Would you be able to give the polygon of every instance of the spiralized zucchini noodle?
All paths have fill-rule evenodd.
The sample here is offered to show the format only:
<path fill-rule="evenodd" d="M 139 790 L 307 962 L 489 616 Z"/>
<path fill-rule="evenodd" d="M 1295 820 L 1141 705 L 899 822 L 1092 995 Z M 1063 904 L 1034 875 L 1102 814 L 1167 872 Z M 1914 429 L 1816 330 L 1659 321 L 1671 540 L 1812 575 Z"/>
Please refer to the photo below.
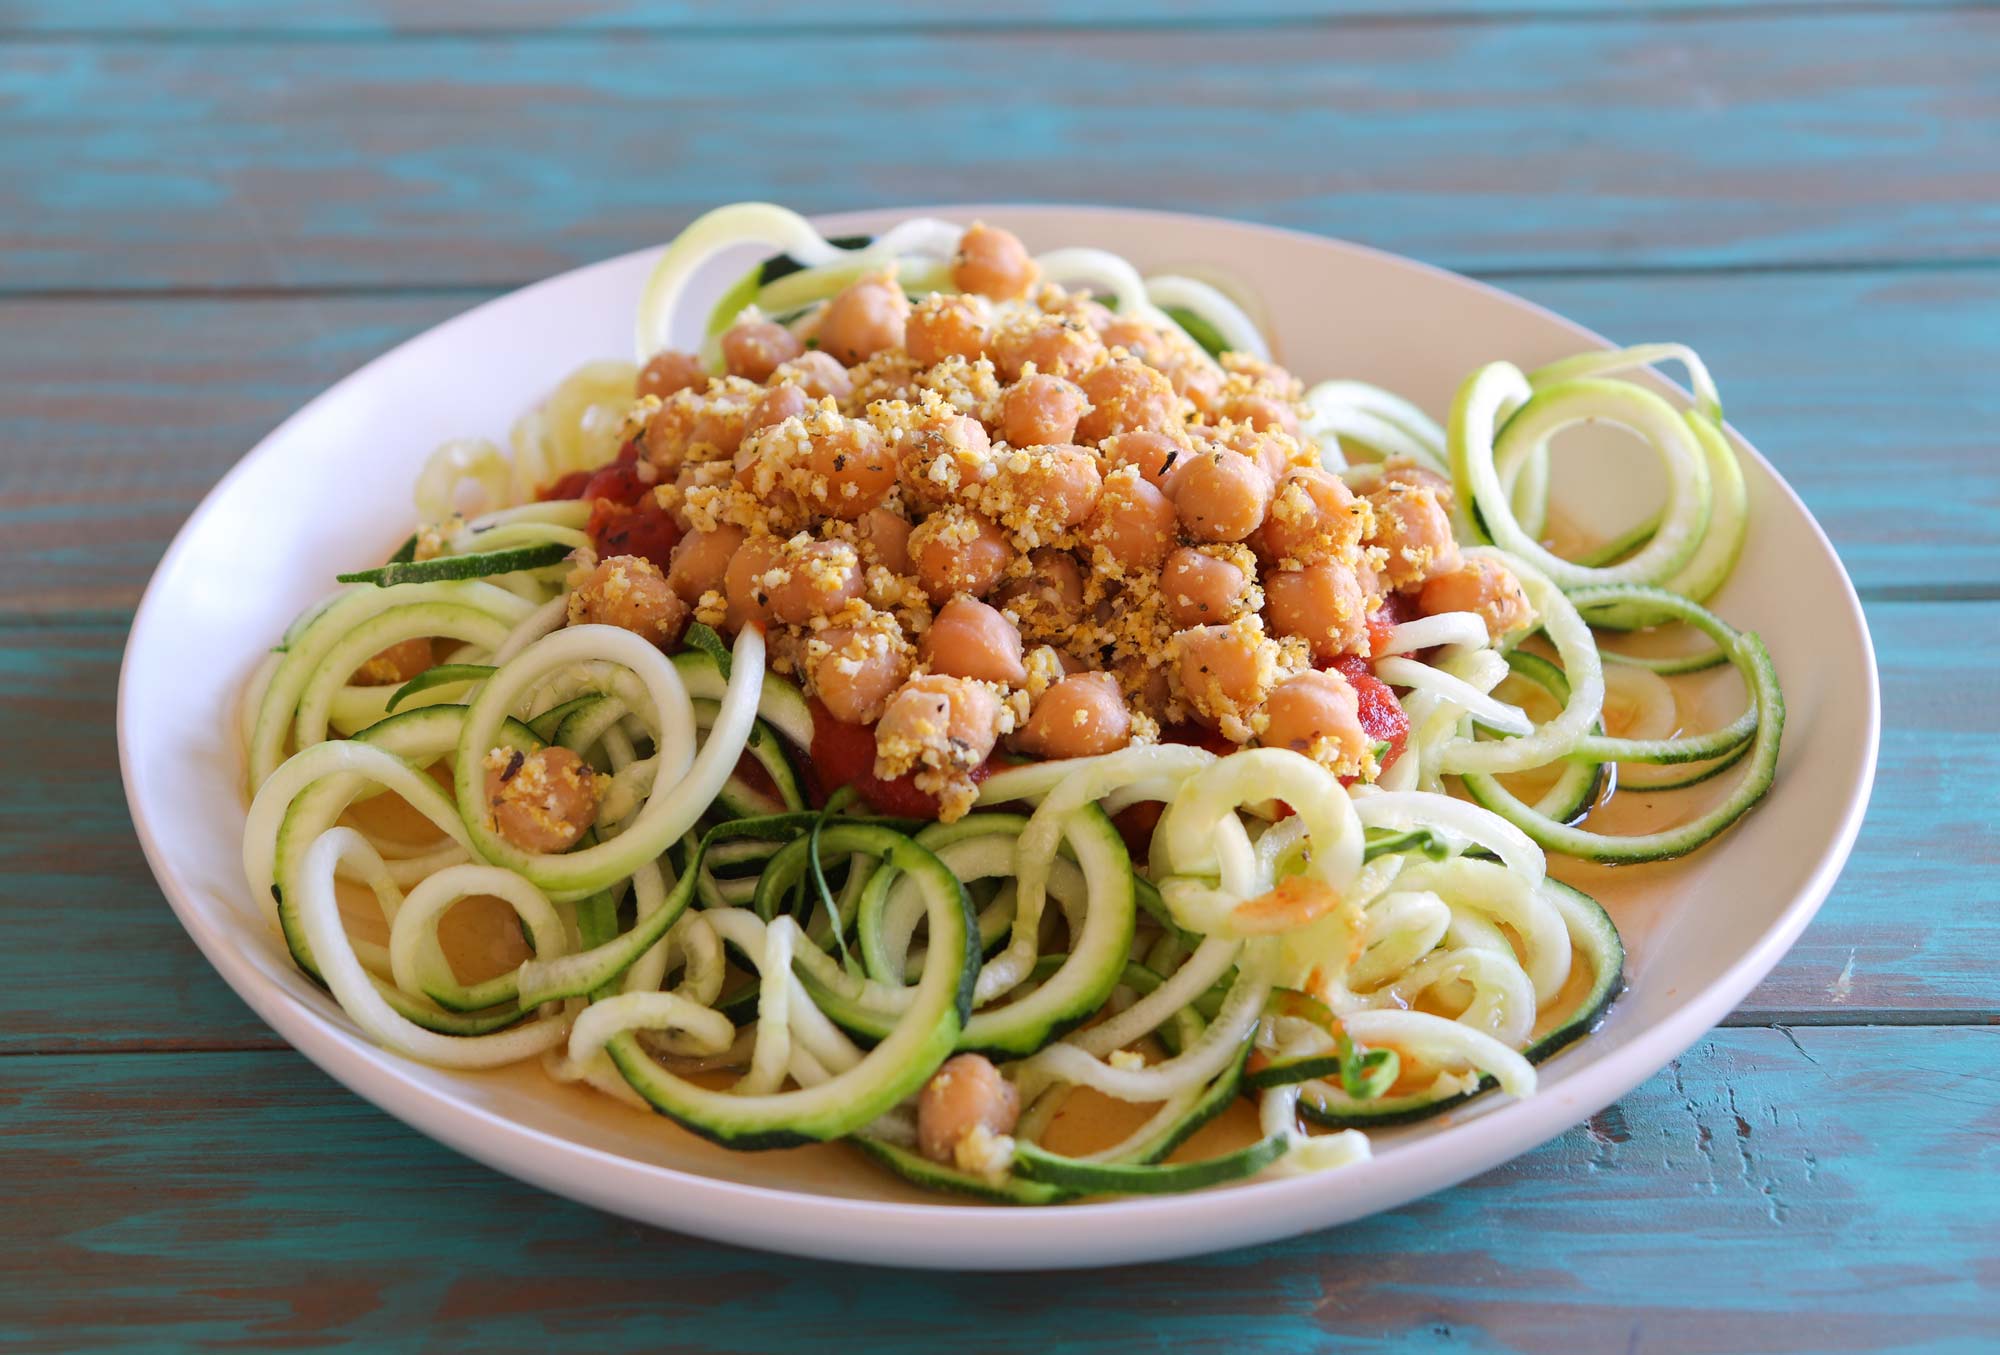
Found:
<path fill-rule="evenodd" d="M 1692 351 L 1668 344 L 1586 354 L 1530 372 L 1499 360 L 1468 374 L 1443 422 L 1394 393 L 1344 378 L 1306 388 L 1272 362 L 1269 340 L 1224 288 L 1079 246 L 1035 255 L 1005 230 L 918 218 L 872 238 L 830 240 L 784 209 L 747 203 L 710 212 L 666 248 L 639 302 L 637 363 L 592 362 L 516 423 L 508 449 L 473 439 L 440 447 L 415 478 L 418 529 L 390 561 L 353 572 L 288 630 L 250 680 L 239 720 L 248 778 L 244 874 L 297 964 L 382 1046 L 441 1068 L 485 1068 L 527 1061 L 738 1150 L 843 1140 L 920 1186 L 1018 1205 L 1175 1190 L 1365 1162 L 1371 1130 L 1428 1116 L 1483 1092 L 1532 1096 L 1538 1064 L 1595 1028 L 1623 986 L 1624 946 L 1603 907 L 1550 872 L 1552 855 L 1618 865 L 1698 850 L 1766 794 L 1777 762 L 1784 702 L 1765 646 L 1707 610 L 1743 548 L 1748 497 L 1712 380 Z M 1553 439 L 1583 421 L 1624 428 L 1659 460 L 1666 497 L 1646 524 L 1566 555 L 1549 547 Z M 1699 815 L 1633 835 L 1589 826 L 1621 777 L 1660 794 L 1734 775 Z M 1722 727 L 1685 732 L 1675 681 L 1726 663 L 1742 674 L 1748 706 Z M 687 297 L 723 250 L 760 257 L 694 326 Z M 1192 1157 L 1181 1145 L 1241 1100 L 1239 1147 Z M 1660 360 L 1684 364 L 1695 398 L 1678 404 L 1632 374 Z M 1699 648 L 1632 650 L 1631 631 L 1684 632 Z"/>

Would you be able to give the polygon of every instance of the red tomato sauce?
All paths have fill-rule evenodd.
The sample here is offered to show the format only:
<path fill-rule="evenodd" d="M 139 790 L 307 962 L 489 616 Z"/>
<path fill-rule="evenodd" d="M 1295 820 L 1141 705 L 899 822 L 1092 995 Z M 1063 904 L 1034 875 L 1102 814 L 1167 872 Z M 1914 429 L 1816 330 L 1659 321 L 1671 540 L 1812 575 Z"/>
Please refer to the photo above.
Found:
<path fill-rule="evenodd" d="M 878 778 L 874 773 L 875 739 L 873 727 L 837 720 L 816 698 L 812 700 L 813 738 L 809 754 L 811 765 L 810 777 L 815 803 L 823 804 L 829 790 L 850 785 L 877 812 L 896 817 L 938 819 L 940 806 L 936 797 L 916 787 L 913 773 L 891 779 Z M 975 784 L 991 773 L 991 758 L 970 774 Z"/>
<path fill-rule="evenodd" d="M 594 470 L 570 472 L 540 492 L 543 501 L 566 499 L 587 501 L 592 505 L 587 529 L 599 556 L 630 555 L 648 559 L 664 573 L 670 568 L 671 553 L 683 534 L 668 513 L 660 507 L 649 483 L 638 472 L 638 441 L 627 441 L 613 461 Z"/>
<path fill-rule="evenodd" d="M 1357 656 L 1341 655 L 1330 666 L 1345 677 L 1356 692 L 1362 729 L 1372 740 L 1390 745 L 1380 760 L 1380 768 L 1385 772 L 1403 752 L 1409 732 L 1409 722 L 1390 688 L 1373 675 L 1368 661 Z"/>

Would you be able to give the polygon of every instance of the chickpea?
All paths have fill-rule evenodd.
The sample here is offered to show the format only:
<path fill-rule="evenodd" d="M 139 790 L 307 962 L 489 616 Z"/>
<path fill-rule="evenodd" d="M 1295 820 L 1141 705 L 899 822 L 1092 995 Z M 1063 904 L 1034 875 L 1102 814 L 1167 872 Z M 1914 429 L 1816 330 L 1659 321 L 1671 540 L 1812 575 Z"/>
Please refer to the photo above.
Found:
<path fill-rule="evenodd" d="M 1224 378 L 1221 372 L 1206 361 L 1190 360 L 1173 368 L 1169 375 L 1176 393 L 1191 404 L 1202 418 L 1219 417 L 1223 407 Z"/>
<path fill-rule="evenodd" d="M 1215 448 L 1190 458 L 1176 478 L 1173 494 L 1182 527 L 1194 539 L 1215 542 L 1245 540 L 1262 522 L 1273 492 L 1272 478 L 1249 458 L 1229 449 Z"/>
<path fill-rule="evenodd" d="M 726 626 L 734 630 L 748 623 L 767 624 L 771 621 L 769 576 L 782 569 L 783 541 L 766 533 L 748 537 L 727 562 L 724 578 L 724 590 L 727 602 Z"/>
<path fill-rule="evenodd" d="M 1503 563 L 1487 557 L 1463 558 L 1455 568 L 1432 575 L 1423 586 L 1418 598 L 1419 610 L 1428 615 L 1459 611 L 1474 612 L 1485 622 L 1490 638 L 1497 643 L 1503 636 L 1532 624 L 1536 613 L 1518 579 Z"/>
<path fill-rule="evenodd" d="M 840 362 L 824 351 L 812 350 L 780 365 L 773 373 L 772 381 L 798 385 L 812 401 L 830 397 L 838 401 L 846 400 L 853 390 L 852 379 Z"/>
<path fill-rule="evenodd" d="M 1381 485 L 1402 485 L 1414 488 L 1429 488 L 1435 493 L 1441 504 L 1450 505 L 1454 497 L 1454 487 L 1450 479 L 1405 458 L 1396 458 L 1383 463 L 1380 468 L 1379 475 Z"/>
<path fill-rule="evenodd" d="M 751 410 L 762 392 L 741 379 L 731 377 L 704 390 L 685 389 L 670 395 L 648 420 L 641 442 L 648 462 L 663 473 L 674 473 L 687 460 L 703 461 L 731 456 L 742 438 Z"/>
<path fill-rule="evenodd" d="M 1277 634 L 1306 639 L 1317 662 L 1325 663 L 1343 653 L 1365 653 L 1368 645 L 1366 621 L 1367 598 L 1352 567 L 1327 560 L 1298 570 L 1269 572 L 1262 578 L 1272 627 Z"/>
<path fill-rule="evenodd" d="M 1079 421 L 1091 407 L 1080 386 L 1060 377 L 1038 373 L 1021 379 L 1006 389 L 1002 399 L 1002 437 L 1016 447 L 1071 443 Z"/>
<path fill-rule="evenodd" d="M 924 520 L 911 532 L 908 547 L 918 581 L 934 603 L 943 603 L 960 592 L 983 598 L 995 588 L 1016 553 L 1004 530 L 984 515 L 961 508 L 949 507 Z"/>
<path fill-rule="evenodd" d="M 1096 444 L 1106 437 L 1127 432 L 1176 428 L 1181 424 L 1178 398 L 1167 375 L 1136 360 L 1105 363 L 1082 376 L 1080 386 L 1092 408 L 1078 423 L 1078 440 Z"/>
<path fill-rule="evenodd" d="M 991 496 L 1011 511 L 1031 511 L 1035 519 L 1063 529 L 1083 523 L 1095 506 L 1102 484 L 1096 458 L 1090 450 L 1069 443 L 1017 449 L 998 459 Z"/>
<path fill-rule="evenodd" d="M 556 745 L 527 753 L 515 748 L 495 747 L 485 757 L 485 792 L 495 831 L 514 846 L 533 853 L 560 853 L 575 845 L 593 824 L 608 779 L 593 771 L 574 751 Z"/>
<path fill-rule="evenodd" d="M 910 502 L 923 509 L 932 509 L 970 498 L 975 489 L 993 476 L 990 438 L 982 423 L 965 415 L 950 415 L 925 422 L 903 446 L 898 475 Z"/>
<path fill-rule="evenodd" d="M 918 1146 L 923 1155 L 937 1162 L 979 1172 L 990 1168 L 983 1155 L 991 1150 L 991 1138 L 1010 1134 L 1019 1120 L 1019 1092 L 984 1055 L 966 1053 L 951 1057 L 925 1084 L 918 1098 Z"/>
<path fill-rule="evenodd" d="M 905 329 L 905 347 L 911 359 L 922 366 L 930 366 L 954 357 L 971 362 L 984 356 L 988 315 L 986 305 L 976 297 L 934 293 L 912 308 Z"/>
<path fill-rule="evenodd" d="M 1158 431 L 1142 430 L 1108 436 L 1099 445 L 1100 454 L 1111 465 L 1135 465 L 1146 480 L 1161 490 L 1171 493 L 1174 479 L 1189 458 L 1188 448 L 1172 437 Z"/>
<path fill-rule="evenodd" d="M 1145 321 L 1130 317 L 1117 316 L 1099 330 L 1107 349 L 1121 348 L 1142 361 L 1153 362 L 1166 357 L 1171 350 L 1171 346 L 1158 327 Z"/>
<path fill-rule="evenodd" d="M 1037 371 L 1073 380 L 1101 363 L 1105 347 L 1095 331 L 1084 321 L 1050 316 L 1035 321 L 998 327 L 988 347 L 1001 379 L 1012 382 L 1020 377 L 1025 366 L 1032 363 Z"/>
<path fill-rule="evenodd" d="M 778 425 L 789 418 L 802 416 L 811 404 L 811 398 L 801 386 L 790 384 L 780 384 L 770 388 L 753 408 L 746 422 L 744 436 Z"/>
<path fill-rule="evenodd" d="M 1238 380 L 1234 383 L 1238 389 L 1288 400 L 1300 399 L 1303 394 L 1303 384 L 1286 369 L 1278 364 L 1238 351 L 1223 353 L 1220 359 L 1221 368 Z"/>
<path fill-rule="evenodd" d="M 1360 590 L 1367 597 L 1380 598 L 1392 591 L 1371 560 L 1367 552 L 1362 552 L 1355 557 L 1351 564 Z"/>
<path fill-rule="evenodd" d="M 881 566 L 900 576 L 909 574 L 911 567 L 909 540 L 912 530 L 911 523 L 888 507 L 875 507 L 857 521 L 860 551 L 865 562 Z"/>
<path fill-rule="evenodd" d="M 967 597 L 956 597 L 941 607 L 920 641 L 919 655 L 934 672 L 1008 685 L 1019 685 L 1026 680 L 1021 637 L 1013 622 L 993 607 Z"/>
<path fill-rule="evenodd" d="M 1298 413 L 1290 403 L 1274 395 L 1260 391 L 1233 395 L 1223 402 L 1221 413 L 1223 417 L 1262 431 L 1276 431 L 1295 435 L 1299 426 Z"/>
<path fill-rule="evenodd" d="M 877 728 L 876 775 L 888 780 L 921 765 L 943 772 L 969 772 L 987 760 L 998 737 L 1001 713 L 1000 700 L 990 688 L 973 681 L 944 674 L 923 674 L 910 678 L 889 701 Z"/>
<path fill-rule="evenodd" d="M 640 396 L 652 395 L 663 399 L 681 389 L 701 390 L 707 385 L 710 375 L 697 356 L 672 350 L 664 350 L 647 361 L 638 373 L 636 393 Z"/>
<path fill-rule="evenodd" d="M 389 646 L 371 657 L 349 678 L 353 684 L 368 686 L 402 684 L 435 665 L 433 642 L 430 637 L 415 637 Z"/>
<path fill-rule="evenodd" d="M 725 458 L 733 457 L 743 438 L 756 398 L 752 393 L 741 390 L 716 394 L 700 401 L 690 426 L 687 449 L 690 455 L 698 454 L 704 447 L 709 449 L 710 457 Z"/>
<path fill-rule="evenodd" d="M 605 624 L 628 630 L 664 648 L 677 640 L 688 617 L 689 605 L 678 595 L 655 564 L 642 557 L 622 555 L 605 558 L 573 585 L 567 604 L 568 624 Z"/>
<path fill-rule="evenodd" d="M 1161 576 L 1161 589 L 1170 621 L 1178 629 L 1233 621 L 1245 608 L 1245 594 L 1249 581 L 1243 569 L 1233 562 L 1188 546 L 1175 549 L 1166 559 Z"/>
<path fill-rule="evenodd" d="M 1308 671 L 1279 682 L 1266 700 L 1265 710 L 1268 720 L 1259 742 L 1266 746 L 1288 748 L 1328 762 L 1332 765 L 1356 766 L 1371 752 L 1373 743 L 1360 722 L 1357 693 L 1338 671 Z"/>
<path fill-rule="evenodd" d="M 817 617 L 831 616 L 864 591 L 864 578 L 856 549 L 841 541 L 811 541 L 802 537 L 786 542 L 774 571 L 763 576 L 761 587 L 770 619 L 784 625 L 803 625 Z"/>
<path fill-rule="evenodd" d="M 1299 449 L 1297 440 L 1285 434 L 1260 431 L 1247 424 L 1226 424 L 1218 439 L 1222 445 L 1242 453 L 1255 462 L 1276 482 L 1294 467 Z"/>
<path fill-rule="evenodd" d="M 995 601 L 1025 619 L 1033 618 L 1052 626 L 1072 624 L 1081 617 L 1084 595 L 1082 574 L 1078 561 L 1065 550 L 1045 546 L 1031 552 L 1028 559 L 1032 568 L 1029 575 L 1008 581 L 995 595 Z"/>
<path fill-rule="evenodd" d="M 707 591 L 724 589 L 726 572 L 733 558 L 743 545 L 747 534 L 741 527 L 719 523 L 714 531 L 692 531 L 675 546 L 666 579 L 677 595 L 692 608 Z"/>
<path fill-rule="evenodd" d="M 1229 625 L 1207 625 L 1177 632 L 1179 686 L 1200 721 L 1215 726 L 1227 715 L 1241 716 L 1258 706 L 1265 680 L 1260 638 L 1254 626 L 1241 622 Z"/>
<path fill-rule="evenodd" d="M 980 294 L 996 300 L 1024 298 L 1037 279 L 1039 270 L 1020 239 L 1006 230 L 975 222 L 962 236 L 953 264 L 953 282 L 962 291 Z"/>
<path fill-rule="evenodd" d="M 1082 531 L 1086 542 L 1101 548 L 1128 571 L 1156 569 L 1176 544 L 1178 522 L 1175 506 L 1168 496 L 1146 481 L 1135 467 L 1125 466 L 1106 476 L 1096 504 Z"/>
<path fill-rule="evenodd" d="M 1044 758 L 1057 759 L 1094 756 L 1115 751 L 1130 743 L 1130 713 L 1116 680 L 1110 673 L 1096 672 L 1066 676 L 1042 693 L 1017 741 L 1023 750 Z"/>
<path fill-rule="evenodd" d="M 1044 302 L 1045 309 L 1058 312 L 1080 321 L 1102 336 L 1116 319 L 1115 313 L 1098 301 L 1086 290 L 1069 295 L 1060 306 L 1050 307 Z"/>
<path fill-rule="evenodd" d="M 855 520 L 879 504 L 897 480 L 897 460 L 874 427 L 864 421 L 835 416 L 806 419 L 809 448 L 804 479 L 795 486 L 816 512 L 846 520 Z"/>
<path fill-rule="evenodd" d="M 1369 496 L 1375 528 L 1368 544 L 1380 546 L 1388 555 L 1381 572 L 1392 588 L 1399 590 L 1422 584 L 1429 577 L 1458 569 L 1460 558 L 1447 511 L 1432 488 L 1390 483 Z"/>
<path fill-rule="evenodd" d="M 1369 514 L 1338 477 L 1316 467 L 1298 467 L 1288 471 L 1278 483 L 1266 518 L 1252 542 L 1265 560 L 1310 563 L 1323 558 L 1352 556 Z"/>
<path fill-rule="evenodd" d="M 819 349 L 848 367 L 853 366 L 882 351 L 902 347 L 911 304 L 891 274 L 885 272 L 868 275 L 847 286 L 828 303 L 821 316 L 818 329 Z"/>
<path fill-rule="evenodd" d="M 910 648 L 893 624 L 889 628 L 843 626 L 824 629 L 813 638 L 826 644 L 828 650 L 810 663 L 809 674 L 816 695 L 835 718 L 849 723 L 872 724 L 882 717 L 890 697 L 908 677 L 911 665 Z"/>
<path fill-rule="evenodd" d="M 759 383 L 766 381 L 780 364 L 797 357 L 805 351 L 802 342 L 788 329 L 769 320 L 741 321 L 723 334 L 721 345 L 728 373 Z"/>
<path fill-rule="evenodd" d="M 730 462 L 691 462 L 683 465 L 677 470 L 671 485 L 656 486 L 655 494 L 658 501 L 668 509 L 676 527 L 684 533 L 693 529 L 685 511 L 687 494 L 694 489 L 720 484 L 729 479 L 732 467 Z"/>

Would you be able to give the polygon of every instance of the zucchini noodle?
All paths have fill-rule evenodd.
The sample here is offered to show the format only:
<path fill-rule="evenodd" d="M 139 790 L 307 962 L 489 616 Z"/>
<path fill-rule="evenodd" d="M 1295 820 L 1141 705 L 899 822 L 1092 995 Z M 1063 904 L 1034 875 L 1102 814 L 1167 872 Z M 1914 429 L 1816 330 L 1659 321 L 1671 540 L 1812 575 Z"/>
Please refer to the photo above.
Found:
<path fill-rule="evenodd" d="M 1621 865 L 1696 851 L 1757 804 L 1775 777 L 1785 706 L 1767 650 L 1707 608 L 1741 555 L 1751 507 L 1712 377 L 1693 351 L 1666 343 L 1577 356 L 1528 373 L 1496 361 L 1466 378 L 1443 425 L 1401 395 L 1355 380 L 1276 384 L 1256 309 L 1219 274 L 1152 273 L 1106 248 L 1005 243 L 1026 280 L 954 313 L 1044 323 L 1058 348 L 1130 320 L 1171 350 L 1147 380 L 1178 403 L 1176 438 L 1220 437 L 1195 404 L 1279 392 L 1297 417 L 1259 453 L 1322 497 L 1377 492 L 1353 571 L 1369 612 L 1307 681 L 1305 630 L 1273 635 L 1256 696 L 1224 721 L 1182 689 L 1192 678 L 1109 638 L 1144 603 L 1100 548 L 1080 611 L 1094 615 L 1093 654 L 1013 651 L 1034 681 L 986 684 L 1008 703 L 995 726 L 1014 738 L 957 784 L 934 757 L 892 778 L 889 716 L 835 721 L 823 669 L 847 618 L 779 615 L 793 566 L 739 572 L 753 539 L 723 538 L 717 588 L 681 575 L 683 533 L 719 534 L 762 453 L 709 405 L 678 405 L 713 456 L 651 460 L 664 404 L 627 361 L 584 365 L 516 421 L 506 445 L 466 438 L 440 446 L 415 476 L 420 526 L 397 553 L 304 611 L 250 676 L 234 720 L 246 755 L 245 882 L 294 960 L 368 1037 L 412 1060 L 467 1070 L 527 1061 L 739 1151 L 842 1140 L 918 1185 L 1009 1205 L 1196 1189 L 1260 1175 L 1366 1168 L 1372 1133 L 1487 1094 L 1534 1095 L 1538 1065 L 1595 1028 L 1623 987 L 1624 945 L 1605 910 L 1560 879 L 1563 856 Z M 752 202 L 708 212 L 664 250 L 638 303 L 637 359 L 655 361 L 677 332 L 699 332 L 700 352 L 672 355 L 701 399 L 756 404 L 735 325 L 795 355 L 818 343 L 844 290 L 890 268 L 907 299 L 978 285 L 979 248 L 956 222 L 913 218 L 877 236 L 830 240 L 789 210 Z M 1647 520 L 1567 559 L 1543 545 L 1557 434 L 1583 421 L 1618 424 L 1660 458 L 1667 493 Z M 1116 680 L 1122 733 L 1078 757 L 1038 746 L 1038 722 L 1067 665 L 1132 661 L 1176 702 L 1156 722 Z M 956 672 L 924 629 L 942 595 L 900 577 L 869 544 L 861 612 L 911 612 L 898 694 Z M 1586 825 L 1620 783 L 1664 794 L 1728 773 L 1737 781 L 1680 824 L 1622 837 Z M 1728 663 L 1749 691 L 1743 712 L 1716 729 L 1684 729 L 1673 678 Z M 1299 680 L 1353 718 L 1354 742 L 1282 734 L 1276 685 Z M 1071 1151 L 1062 1125 L 1082 1091 L 1134 1105 L 1133 1126 Z M 1710 648 L 1670 659 L 1600 650 L 1597 631 L 1682 626 Z M 1420 499 L 1453 538 L 1394 554 L 1388 513 Z M 894 350 L 846 365 L 913 407 L 915 359 Z M 783 543 L 857 561 L 859 508 Z M 484 973 L 461 970 L 456 919 L 495 909 Z M 1215 543 L 1241 574 L 1283 563 L 1268 533 Z M 1688 409 L 1628 377 L 1660 361 L 1687 369 Z M 1204 1124 L 1233 1114 L 1239 1147 L 1197 1158 L 1181 1148 Z M 704 317 L 688 305 L 727 255 L 748 265 Z M 893 464 L 880 493 L 907 532 L 921 510 Z M 1161 738 L 1177 709 L 1205 719 L 1212 748 Z M 653 632 L 632 608 L 646 584 L 678 620 Z M 990 612 L 1022 639 L 1020 594 L 994 592 Z M 842 762 L 838 741 L 877 719 L 857 763 Z M 986 1118 L 939 1137 L 955 1097 Z M 958 367 L 1000 385 L 987 356 Z M 1215 414 L 1230 437 L 1267 433 Z"/>

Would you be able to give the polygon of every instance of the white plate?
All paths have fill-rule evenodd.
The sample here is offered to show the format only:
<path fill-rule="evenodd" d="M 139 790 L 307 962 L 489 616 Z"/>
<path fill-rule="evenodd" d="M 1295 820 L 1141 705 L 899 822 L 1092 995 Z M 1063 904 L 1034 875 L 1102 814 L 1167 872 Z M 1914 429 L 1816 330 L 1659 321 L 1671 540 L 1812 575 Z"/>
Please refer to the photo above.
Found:
<path fill-rule="evenodd" d="M 416 1128 L 501 1171 L 607 1210 L 704 1237 L 835 1259 L 957 1269 L 1087 1266 L 1192 1254 L 1282 1237 L 1356 1218 L 1461 1181 L 1555 1136 L 1654 1074 L 1728 1013 L 1775 964 L 1826 897 L 1859 828 L 1874 770 L 1879 712 L 1872 648 L 1854 592 L 1825 537 L 1778 475 L 1742 442 L 1754 511 L 1748 550 L 1716 609 L 1735 624 L 1761 632 L 1775 657 L 1790 709 L 1777 788 L 1745 822 L 1689 861 L 1588 877 L 1628 935 L 1630 988 L 1602 1030 L 1544 1067 L 1541 1092 L 1523 1103 L 1489 1095 L 1447 1120 L 1378 1135 L 1375 1160 L 1331 1175 L 1245 1184 L 1194 1195 L 1022 1210 L 942 1203 L 907 1189 L 838 1146 L 749 1155 L 718 1150 L 662 1120 L 550 1082 L 534 1067 L 480 1076 L 437 1071 L 378 1049 L 296 970 L 254 906 L 240 873 L 239 760 L 227 718 L 242 678 L 299 609 L 328 589 L 335 569 L 379 559 L 410 530 L 410 484 L 426 451 L 448 436 L 503 433 L 516 414 L 580 361 L 629 353 L 634 304 L 651 252 L 580 269 L 486 304 L 400 346 L 318 397 L 259 444 L 200 505 L 167 552 L 138 610 L 120 679 L 119 740 L 129 807 L 155 873 L 182 922 L 223 978 L 276 1030 L 335 1079 Z M 1459 379 L 1479 362 L 1505 357 L 1527 368 L 1605 341 L 1520 299 L 1432 268 L 1348 244 L 1217 220 L 1103 209 L 991 207 L 937 213 L 1009 225 L 1037 249 L 1078 243 L 1112 247 L 1145 269 L 1221 269 L 1262 297 L 1281 358 L 1302 377 L 1355 376 L 1402 391 L 1441 416 Z M 1596 508 L 1630 493 L 1617 450 L 1595 459 L 1564 453 L 1563 497 Z M 875 230 L 908 212 L 846 215 L 819 223 L 829 233 Z"/>

